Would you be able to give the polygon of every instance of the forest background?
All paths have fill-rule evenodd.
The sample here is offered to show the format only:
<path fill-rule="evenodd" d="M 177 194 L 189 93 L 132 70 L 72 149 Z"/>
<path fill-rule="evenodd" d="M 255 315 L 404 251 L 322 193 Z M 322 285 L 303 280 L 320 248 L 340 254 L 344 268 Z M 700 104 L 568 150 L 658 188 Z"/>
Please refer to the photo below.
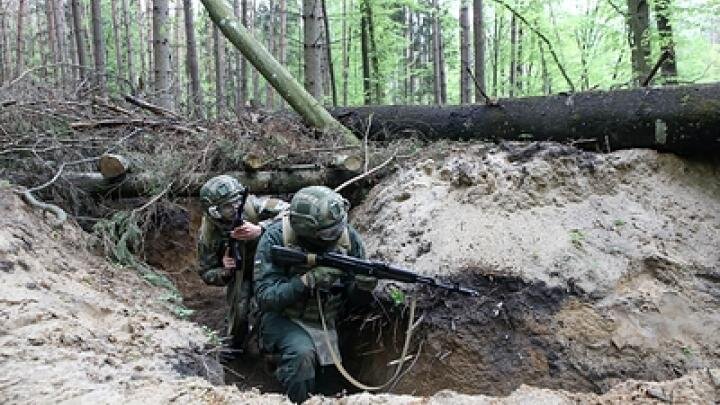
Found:
<path fill-rule="evenodd" d="M 236 15 L 280 62 L 324 105 L 401 104 L 450 104 L 483 102 L 478 87 L 491 97 L 517 97 L 597 89 L 608 90 L 637 86 L 647 81 L 654 85 L 712 82 L 720 80 L 720 0 L 554 0 L 550 1 L 460 0 L 230 0 Z M 113 96 L 136 94 L 176 112 L 209 118 L 229 116 L 248 106 L 281 109 L 288 106 L 216 29 L 198 0 L 0 0 L 0 86 L 32 74 L 71 99 L 94 93 Z"/>

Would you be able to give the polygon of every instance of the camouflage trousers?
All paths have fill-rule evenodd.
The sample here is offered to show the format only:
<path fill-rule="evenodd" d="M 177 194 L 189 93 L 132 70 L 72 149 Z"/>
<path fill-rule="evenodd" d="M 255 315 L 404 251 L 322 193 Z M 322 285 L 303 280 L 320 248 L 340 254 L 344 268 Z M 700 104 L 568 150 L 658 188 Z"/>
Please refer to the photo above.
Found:
<path fill-rule="evenodd" d="M 249 317 L 251 302 L 251 284 L 249 280 L 235 279 L 227 286 L 227 293 L 226 297 L 229 308 L 227 316 L 227 334 L 230 339 L 231 346 L 236 349 L 242 349 L 245 341 L 249 332 Z"/>

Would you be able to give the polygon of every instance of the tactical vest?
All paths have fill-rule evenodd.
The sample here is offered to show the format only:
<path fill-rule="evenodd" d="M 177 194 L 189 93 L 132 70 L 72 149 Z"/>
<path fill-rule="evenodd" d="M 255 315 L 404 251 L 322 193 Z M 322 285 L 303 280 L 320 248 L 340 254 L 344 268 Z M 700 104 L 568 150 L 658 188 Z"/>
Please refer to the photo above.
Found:
<path fill-rule="evenodd" d="M 320 315 L 316 300 L 313 296 L 308 299 L 286 307 L 283 313 L 287 317 L 315 323 L 321 323 Z M 324 313 L 327 320 L 334 320 L 344 302 L 343 294 L 329 294 L 324 300 Z M 282 216 L 282 224 L 283 246 L 304 250 L 297 242 L 297 237 L 290 224 L 289 215 Z M 333 248 L 336 251 L 343 254 L 347 254 L 351 249 L 351 242 L 348 227 L 346 227 Z M 308 266 L 292 266 L 289 273 L 301 275 L 310 270 Z"/>

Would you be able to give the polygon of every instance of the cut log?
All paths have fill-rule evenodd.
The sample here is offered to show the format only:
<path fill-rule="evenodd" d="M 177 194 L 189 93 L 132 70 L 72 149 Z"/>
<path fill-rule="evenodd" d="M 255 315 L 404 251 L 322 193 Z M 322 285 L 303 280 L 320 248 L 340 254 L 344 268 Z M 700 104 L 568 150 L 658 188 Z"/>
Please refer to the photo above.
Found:
<path fill-rule="evenodd" d="M 232 172 L 224 173 L 236 178 L 254 194 L 279 194 L 292 193 L 304 187 L 312 185 L 325 185 L 332 188 L 355 176 L 358 172 L 336 169 L 309 168 L 287 171 Z M 66 173 L 63 178 L 85 192 L 95 195 L 102 194 L 113 197 L 125 197 L 150 196 L 157 187 L 158 176 L 154 173 L 129 173 L 120 181 L 112 181 L 104 178 L 101 173 Z M 192 173 L 185 179 L 177 179 L 169 193 L 176 196 L 196 196 L 204 182 L 216 174 L 206 173 Z"/>
<path fill-rule="evenodd" d="M 263 161 L 262 157 L 254 153 L 247 153 L 243 156 L 242 160 L 244 168 L 249 171 L 256 171 L 260 169 L 263 165 Z"/>
<path fill-rule="evenodd" d="M 371 137 L 378 140 L 390 140 L 415 135 L 424 140 L 448 139 L 459 140 L 507 140 L 566 141 L 594 138 L 602 149 L 649 148 L 680 153 L 702 152 L 720 149 L 720 84 L 701 85 L 590 92 L 499 100 L 496 105 L 430 106 L 375 106 L 331 109 L 331 113 L 357 134 L 363 134 L 369 121 Z"/>
<path fill-rule="evenodd" d="M 115 179 L 127 173 L 130 168 L 130 161 L 126 158 L 120 155 L 114 154 L 105 154 L 100 157 L 98 165 L 99 170 L 103 177 L 104 178 L 110 180 Z"/>

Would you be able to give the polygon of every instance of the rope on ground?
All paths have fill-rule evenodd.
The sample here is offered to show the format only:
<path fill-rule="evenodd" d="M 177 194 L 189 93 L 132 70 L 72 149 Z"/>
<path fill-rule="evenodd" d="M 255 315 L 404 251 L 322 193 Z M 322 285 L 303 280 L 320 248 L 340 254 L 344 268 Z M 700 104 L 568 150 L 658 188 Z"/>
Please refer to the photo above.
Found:
<path fill-rule="evenodd" d="M 391 378 L 381 385 L 377 386 L 371 386 L 361 383 L 356 379 L 345 369 L 339 356 L 335 351 L 331 343 L 324 314 L 322 303 L 319 292 L 316 292 L 317 303 L 324 332 L 325 342 L 327 345 L 334 363 L 339 372 L 353 385 L 359 389 L 367 391 L 378 391 L 393 384 L 399 377 L 406 359 L 411 341 L 413 331 L 417 324 L 414 323 L 414 319 L 416 303 L 416 298 L 413 297 L 410 306 L 410 310 L 407 329 L 403 348 L 394 373 Z"/>

